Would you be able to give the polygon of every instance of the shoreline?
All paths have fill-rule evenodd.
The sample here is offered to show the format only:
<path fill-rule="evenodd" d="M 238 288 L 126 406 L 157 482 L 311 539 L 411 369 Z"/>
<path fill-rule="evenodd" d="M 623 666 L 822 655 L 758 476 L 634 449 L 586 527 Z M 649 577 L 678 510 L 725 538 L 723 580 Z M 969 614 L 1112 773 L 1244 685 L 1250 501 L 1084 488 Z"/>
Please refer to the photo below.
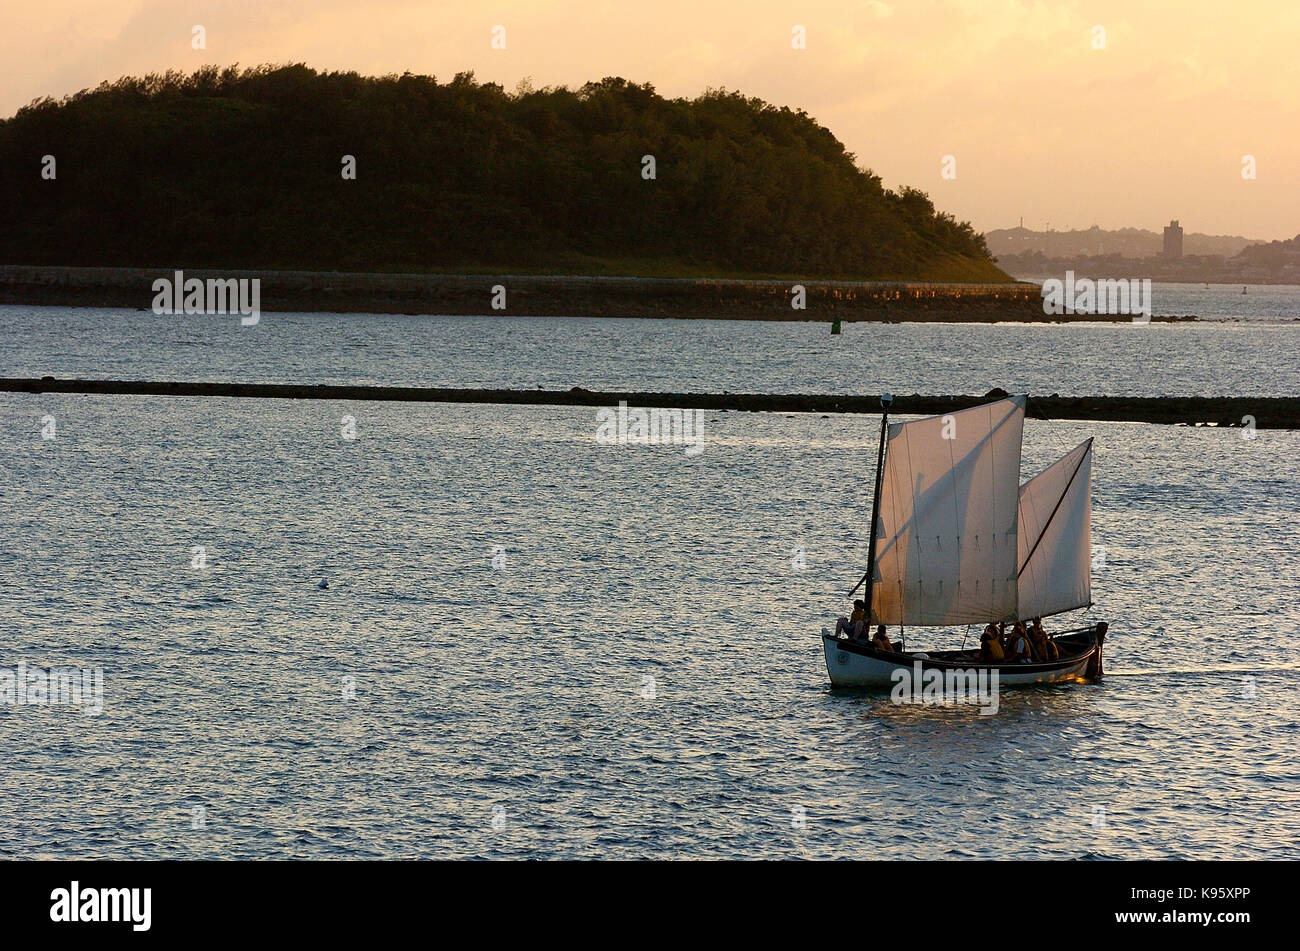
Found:
<path fill-rule="evenodd" d="M 991 284 L 714 278 L 657 278 L 499 274 L 387 274 L 383 273 L 182 269 L 185 276 L 202 280 L 259 279 L 261 312 L 313 312 L 469 316 L 634 317 L 828 322 L 832 321 L 968 323 L 1130 323 L 1124 315 L 1097 314 L 1050 315 L 1043 312 L 1041 287 L 1027 282 Z M 0 304 L 150 309 L 155 295 L 152 286 L 156 278 L 172 279 L 176 269 L 0 265 Z M 792 306 L 794 287 L 803 286 L 806 306 L 799 310 Z M 492 308 L 495 287 L 505 288 L 505 308 Z M 1195 317 L 1152 317 L 1152 322 L 1195 321 Z"/>
<path fill-rule="evenodd" d="M 356 385 L 55 379 L 45 378 L 0 378 L 0 392 L 151 396 L 203 396 L 274 399 L 351 400 L 608 407 L 625 401 L 629 406 L 737 411 L 878 414 L 880 397 L 794 394 L 603 392 L 576 387 L 566 390 L 520 390 Z M 1067 420 L 1243 427 L 1244 417 L 1253 416 L 1255 429 L 1300 429 L 1300 397 L 1137 397 L 1103 396 L 1062 397 L 1056 395 L 1030 398 L 1028 418 Z M 940 415 L 987 402 L 993 396 L 927 395 L 895 396 L 892 412 L 905 415 Z"/>

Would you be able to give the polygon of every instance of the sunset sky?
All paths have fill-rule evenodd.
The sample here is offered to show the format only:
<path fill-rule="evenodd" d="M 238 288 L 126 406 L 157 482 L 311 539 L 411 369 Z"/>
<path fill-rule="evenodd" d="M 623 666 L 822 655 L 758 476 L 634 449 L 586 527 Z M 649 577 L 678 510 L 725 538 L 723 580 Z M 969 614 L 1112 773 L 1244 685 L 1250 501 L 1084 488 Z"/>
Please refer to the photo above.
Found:
<path fill-rule="evenodd" d="M 1273 239 L 1300 233 L 1300 6 L 1288 0 L 1241 2 L 1122 0 L 1053 3 L 1024 0 L 888 0 L 602 3 L 578 0 L 501 0 L 489 3 L 400 0 L 95 0 L 6 0 L 0 10 L 0 114 L 7 116 L 37 97 L 64 95 L 120 76 L 204 65 L 304 62 L 319 69 L 350 69 L 369 74 L 413 71 L 448 79 L 462 70 L 513 89 L 525 77 L 535 86 L 570 85 L 614 75 L 652 84 L 666 96 L 693 96 L 707 87 L 724 87 L 810 112 L 891 187 L 909 183 L 928 192 L 938 206 L 986 231 L 1023 222 L 1031 228 L 1141 227 L 1157 231 L 1173 217 L 1189 231 Z M 940 179 L 941 161 L 955 155 L 957 180 Z M 791 49 L 792 27 L 806 28 L 807 50 Z M 505 26 L 506 50 L 491 50 L 491 29 Z M 191 49 L 192 26 L 206 29 L 206 50 Z M 1255 156 L 1257 180 L 1242 179 L 1242 158 Z M 1105 28 L 1105 49 L 1094 49 L 1095 26 Z"/>

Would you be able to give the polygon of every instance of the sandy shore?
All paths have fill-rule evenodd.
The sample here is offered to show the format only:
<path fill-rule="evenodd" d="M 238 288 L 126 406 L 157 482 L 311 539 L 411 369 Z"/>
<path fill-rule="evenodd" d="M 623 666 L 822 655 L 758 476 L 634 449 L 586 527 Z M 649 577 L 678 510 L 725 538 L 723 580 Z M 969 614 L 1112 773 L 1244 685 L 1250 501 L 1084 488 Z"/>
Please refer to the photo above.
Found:
<path fill-rule="evenodd" d="M 392 274 L 325 272 L 184 270 L 186 279 L 259 278 L 262 311 L 343 312 L 467 315 L 645 317 L 830 321 L 837 316 L 846 321 L 907 322 L 959 322 L 1128 321 L 1114 316 L 1075 315 L 1046 318 L 1038 285 L 1027 283 L 985 284 L 711 279 L 509 275 Z M 173 277 L 172 268 L 83 268 L 5 265 L 0 266 L 0 303 L 48 305 L 149 308 L 154 300 L 153 280 Z M 505 309 L 493 309 L 494 287 L 505 287 Z M 804 288 L 804 309 L 793 308 L 796 283 Z"/>
<path fill-rule="evenodd" d="M 44 379 L 0 378 L 0 392 L 168 396 L 200 396 L 265 398 L 589 406 L 616 406 L 621 400 L 630 406 L 772 412 L 879 413 L 878 396 L 796 395 L 617 392 L 596 392 L 577 387 L 567 390 L 508 390 L 367 386 L 87 380 Z M 1256 429 L 1300 429 L 1300 397 L 1075 397 L 1043 396 L 1030 399 L 1029 416 L 1038 418 L 1196 425 L 1242 426 L 1247 417 L 1253 418 Z M 991 396 L 910 396 L 895 396 L 893 413 L 923 415 L 942 414 L 986 402 Z"/>

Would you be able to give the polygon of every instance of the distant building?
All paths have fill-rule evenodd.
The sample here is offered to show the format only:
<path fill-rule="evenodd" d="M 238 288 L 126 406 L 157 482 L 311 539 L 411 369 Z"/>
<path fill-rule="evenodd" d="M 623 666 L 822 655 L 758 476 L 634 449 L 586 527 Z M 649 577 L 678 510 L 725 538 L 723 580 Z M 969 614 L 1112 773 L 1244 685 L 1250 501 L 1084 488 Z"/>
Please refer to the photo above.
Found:
<path fill-rule="evenodd" d="M 1164 228 L 1163 237 L 1163 254 L 1164 258 L 1179 259 L 1183 256 L 1183 231 L 1178 220 L 1172 220 L 1170 225 Z"/>

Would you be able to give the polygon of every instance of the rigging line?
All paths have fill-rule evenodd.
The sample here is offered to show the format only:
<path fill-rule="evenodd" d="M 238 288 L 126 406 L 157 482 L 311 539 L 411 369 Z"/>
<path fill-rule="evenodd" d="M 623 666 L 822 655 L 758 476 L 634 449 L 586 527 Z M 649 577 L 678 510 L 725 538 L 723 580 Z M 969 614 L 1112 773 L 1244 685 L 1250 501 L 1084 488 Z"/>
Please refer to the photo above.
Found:
<path fill-rule="evenodd" d="M 895 478 L 895 489 L 885 500 L 888 507 L 889 523 L 893 528 L 884 546 L 883 554 L 891 556 L 893 564 L 894 590 L 900 618 L 905 617 L 907 600 L 906 577 L 907 563 L 900 555 L 899 540 L 907 527 L 903 524 L 899 511 L 902 502 L 901 495 L 897 490 L 897 478 Z M 904 443 L 909 447 L 904 459 L 908 470 L 908 481 L 909 491 L 914 482 L 911 465 L 910 437 Z M 892 443 L 887 456 L 888 464 L 892 467 L 898 450 L 893 448 Z M 882 561 L 877 560 L 876 571 L 881 573 L 883 582 L 885 569 Z M 916 538 L 915 525 L 915 512 L 908 523 L 912 529 L 912 535 Z M 917 545 L 917 558 L 921 551 Z M 911 555 L 910 547 L 906 554 Z M 887 469 L 886 476 L 890 475 Z"/>
<path fill-rule="evenodd" d="M 1084 451 L 1061 496 L 1058 500 L 1033 547 L 1026 557 L 1025 563 L 1020 569 L 1017 575 L 1017 580 L 1030 562 L 1034 553 L 1044 537 L 1053 520 L 1070 489 L 1079 470 L 1091 451 L 1092 439 L 1090 438 Z"/>
<path fill-rule="evenodd" d="M 1061 449 L 1069 450 L 1069 440 L 1056 424 L 1061 421 L 1045 414 L 1036 403 L 1034 407 L 1035 418 L 1048 424 L 1045 429 L 1050 439 L 1056 444 L 1052 452 L 1053 457 L 1058 458 L 1066 453 Z"/>
<path fill-rule="evenodd" d="M 850 599 L 857 589 L 865 583 L 864 592 L 865 609 L 864 614 L 865 624 L 869 627 L 871 622 L 873 574 L 876 566 L 877 523 L 880 495 L 883 484 L 883 478 L 887 440 L 889 407 L 892 403 L 892 397 L 887 403 L 882 396 L 881 402 L 882 410 L 881 430 L 876 467 L 875 485 L 870 518 L 868 565 L 866 573 L 854 586 L 849 593 Z"/>
<path fill-rule="evenodd" d="M 911 448 L 911 435 L 907 440 L 906 464 L 908 473 L 908 505 L 910 510 L 909 523 L 912 538 L 915 542 L 905 553 L 906 558 L 899 555 L 896 543 L 894 548 L 895 562 L 899 580 L 899 617 L 906 616 L 906 611 L 909 587 L 906 580 L 913 547 L 915 551 L 915 585 L 916 601 L 920 601 L 924 585 L 920 525 L 917 513 L 917 496 L 916 492 L 917 478 L 913 463 Z M 903 527 L 900 523 L 894 533 L 894 543 L 901 537 Z"/>
<path fill-rule="evenodd" d="M 869 573 L 869 569 L 855 584 L 848 593 L 847 597 L 852 598 L 857 591 L 865 582 Z M 869 552 L 868 556 L 869 564 L 874 545 L 870 540 L 870 533 L 869 536 Z M 879 472 L 876 471 L 874 478 L 875 485 L 879 486 Z M 869 615 L 870 606 L 868 604 L 865 616 L 868 625 L 870 620 Z"/>
<path fill-rule="evenodd" d="M 947 440 L 949 447 L 950 464 L 948 473 L 950 478 L 954 520 L 953 524 L 956 531 L 957 542 L 956 549 L 956 571 L 957 583 L 960 584 L 961 572 L 961 560 L 960 539 L 964 526 L 961 519 L 961 513 L 958 501 L 956 462 L 953 443 L 955 439 Z M 991 418 L 991 412 L 986 415 Z"/>
<path fill-rule="evenodd" d="M 1038 511 L 1032 495 L 1028 496 L 1018 496 L 1017 529 L 1017 546 L 1019 541 L 1020 519 L 1020 512 L 1022 508 L 1028 508 L 1035 522 L 1038 522 Z M 1024 570 L 1029 564 L 1028 558 L 1022 566 L 1019 562 L 1019 548 L 1017 548 L 1017 557 L 1018 571 L 1017 578 L 1018 600 L 1020 591 L 1024 586 L 1020 584 Z M 1033 587 L 1033 595 L 1036 599 L 1038 594 L 1037 571 L 1031 573 L 1029 582 Z"/>
<path fill-rule="evenodd" d="M 997 500 L 1000 494 L 998 489 L 996 453 L 990 453 L 988 457 L 989 479 L 992 491 L 990 506 L 995 516 L 990 526 L 990 564 L 996 564 L 998 554 L 996 550 L 996 539 L 998 531 L 997 512 Z M 994 577 L 990 579 L 989 597 L 994 599 L 998 596 L 997 587 L 997 579 Z M 1018 450 L 1022 449 L 1024 420 L 1023 415 L 1020 421 L 1021 429 L 1021 437 L 1017 444 Z M 1019 471 L 1020 463 L 1018 451 L 1015 484 L 1019 485 Z M 963 637 L 963 650 L 969 631 L 969 626 Z M 978 593 L 980 580 L 977 576 L 975 584 Z M 960 552 L 959 546 L 959 573 L 961 569 Z M 978 533 L 976 539 L 976 549 L 978 552 Z"/>

